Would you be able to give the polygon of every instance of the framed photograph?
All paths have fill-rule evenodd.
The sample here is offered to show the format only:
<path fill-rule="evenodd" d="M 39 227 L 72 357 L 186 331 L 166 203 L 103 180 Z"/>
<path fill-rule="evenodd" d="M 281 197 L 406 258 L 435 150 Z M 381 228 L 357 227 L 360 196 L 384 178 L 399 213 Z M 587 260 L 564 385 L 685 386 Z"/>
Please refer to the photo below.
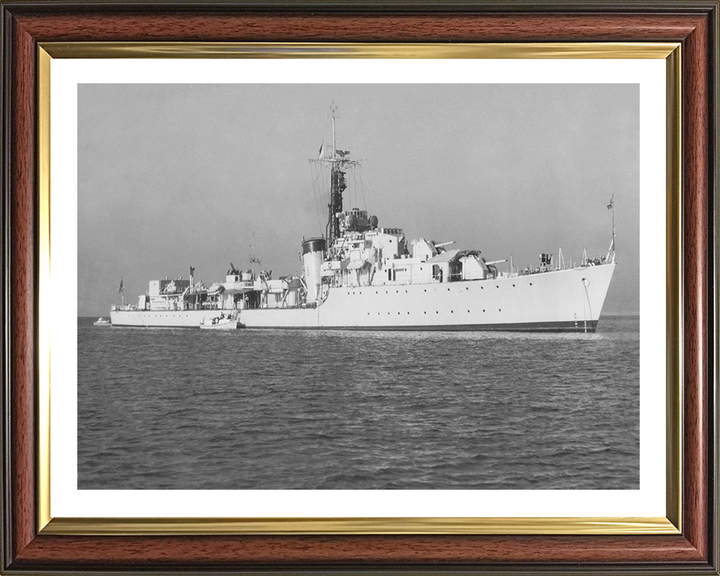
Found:
<path fill-rule="evenodd" d="M 718 573 L 717 270 L 717 2 L 519 4 L 151 2 L 3 2 L 3 346 L 3 573 L 215 572 L 288 573 L 449 572 Z"/>

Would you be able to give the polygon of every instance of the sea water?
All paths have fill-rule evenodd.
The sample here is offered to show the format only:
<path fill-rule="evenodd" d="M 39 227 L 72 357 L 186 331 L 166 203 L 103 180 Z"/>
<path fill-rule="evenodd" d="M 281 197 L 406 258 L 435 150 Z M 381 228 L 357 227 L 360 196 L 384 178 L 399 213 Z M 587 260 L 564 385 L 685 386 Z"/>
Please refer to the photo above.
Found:
<path fill-rule="evenodd" d="M 274 330 L 207 331 L 196 329 L 101 328 L 92 326 L 93 317 L 78 320 L 78 488 L 84 489 L 639 489 L 639 320 L 635 317 L 602 318 L 595 334 L 498 333 L 494 332 L 375 332 Z"/>

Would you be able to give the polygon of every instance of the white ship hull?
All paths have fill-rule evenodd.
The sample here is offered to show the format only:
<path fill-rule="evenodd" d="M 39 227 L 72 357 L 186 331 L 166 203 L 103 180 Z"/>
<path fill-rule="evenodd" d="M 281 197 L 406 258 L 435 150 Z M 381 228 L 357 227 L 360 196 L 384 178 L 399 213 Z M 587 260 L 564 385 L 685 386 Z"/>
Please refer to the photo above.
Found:
<path fill-rule="evenodd" d="M 240 310 L 240 325 L 249 328 L 393 330 L 480 330 L 592 332 L 596 328 L 615 266 L 614 262 L 602 265 L 493 279 L 442 283 L 331 288 L 325 300 L 315 308 L 268 308 Z M 208 310 L 156 311 L 117 310 L 110 313 L 113 325 L 132 326 L 197 327 Z"/>
<path fill-rule="evenodd" d="M 220 312 L 216 310 L 163 310 L 159 311 L 149 310 L 112 310 L 110 313 L 111 321 L 113 326 L 147 327 L 161 327 L 176 328 L 187 327 L 198 328 L 205 318 L 208 318 Z"/>

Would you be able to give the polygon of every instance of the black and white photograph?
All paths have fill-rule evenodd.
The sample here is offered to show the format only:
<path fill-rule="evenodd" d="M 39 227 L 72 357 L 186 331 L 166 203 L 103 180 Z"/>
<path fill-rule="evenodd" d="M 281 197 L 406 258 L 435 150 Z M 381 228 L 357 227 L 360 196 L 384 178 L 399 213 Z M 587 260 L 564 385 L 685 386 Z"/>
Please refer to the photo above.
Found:
<path fill-rule="evenodd" d="M 150 84 L 96 83 L 77 86 L 77 218 L 77 487 L 81 490 L 639 490 L 640 479 L 640 88 L 635 83 L 533 84 Z"/>

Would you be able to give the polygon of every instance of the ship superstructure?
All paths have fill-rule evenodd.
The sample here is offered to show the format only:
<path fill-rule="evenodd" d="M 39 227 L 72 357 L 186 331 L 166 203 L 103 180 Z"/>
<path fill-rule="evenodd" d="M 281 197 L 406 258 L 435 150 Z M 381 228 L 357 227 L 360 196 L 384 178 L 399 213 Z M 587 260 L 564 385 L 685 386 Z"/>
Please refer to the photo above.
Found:
<path fill-rule="evenodd" d="M 239 319 L 239 326 L 250 328 L 356 329 L 373 330 L 506 330 L 594 332 L 597 325 L 615 266 L 614 200 L 607 206 L 614 211 L 611 247 L 600 257 L 590 258 L 585 254 L 576 262 L 566 262 L 562 254 L 541 254 L 538 266 L 517 268 L 506 260 L 487 260 L 479 250 L 452 249 L 453 242 L 440 243 L 422 238 L 408 241 L 402 228 L 380 227 L 377 217 L 360 208 L 343 209 L 343 194 L 347 187 L 347 171 L 358 164 L 347 150 L 338 149 L 335 138 L 335 114 L 332 118 L 332 142 L 321 146 L 319 158 L 312 160 L 330 168 L 330 194 L 325 235 L 302 240 L 302 274 L 272 279 L 269 273 L 229 268 L 225 281 L 206 288 L 200 283 L 194 284 L 192 267 L 190 280 L 151 281 L 147 295 L 140 296 L 137 306 L 125 305 L 111 309 L 112 325 L 141 326 L 198 326 L 205 318 L 219 310 L 231 310 Z"/>

